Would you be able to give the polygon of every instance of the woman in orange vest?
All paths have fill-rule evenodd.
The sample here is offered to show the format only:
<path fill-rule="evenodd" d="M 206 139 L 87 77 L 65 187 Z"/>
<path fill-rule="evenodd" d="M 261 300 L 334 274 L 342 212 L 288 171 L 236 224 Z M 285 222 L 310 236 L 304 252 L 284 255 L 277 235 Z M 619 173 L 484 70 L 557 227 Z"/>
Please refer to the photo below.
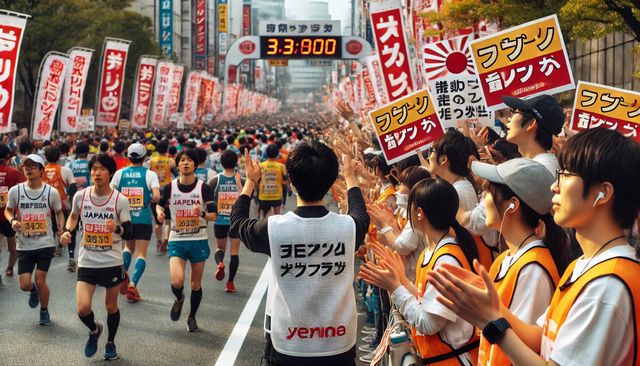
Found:
<path fill-rule="evenodd" d="M 473 161 L 471 168 L 475 175 L 488 181 L 484 202 L 486 207 L 486 224 L 488 228 L 499 230 L 507 246 L 507 250 L 500 254 L 493 263 L 489 272 L 503 305 L 520 320 L 531 325 L 546 311 L 559 279 L 559 273 L 563 273 L 567 263 L 566 256 L 568 245 L 568 239 L 564 231 L 554 223 L 550 214 L 552 193 L 548 188 L 555 181 L 555 177 L 541 164 L 533 160 L 516 158 L 497 166 Z M 510 366 L 511 362 L 497 345 L 490 344 L 485 338 L 481 339 L 478 366 Z M 544 223 L 545 238 L 541 238 L 535 233 L 540 222 Z"/>
<path fill-rule="evenodd" d="M 408 208 L 412 227 L 423 234 L 427 245 L 417 263 L 415 284 L 408 280 L 404 272 L 402 261 L 398 254 L 388 251 L 382 254 L 381 266 L 367 264 L 361 268 L 360 275 L 367 282 L 384 289 L 392 293 L 392 299 L 404 317 L 412 326 L 412 340 L 425 364 L 442 366 L 465 365 L 476 365 L 479 340 L 475 327 L 462 319 L 437 301 L 438 291 L 426 281 L 427 274 L 446 263 L 462 268 L 470 269 L 470 264 L 478 256 L 473 236 L 454 219 L 458 208 L 458 196 L 454 187 L 446 181 L 440 178 L 419 181 L 412 189 L 409 196 Z M 449 233 L 455 231 L 455 237 Z"/>
<path fill-rule="evenodd" d="M 575 229 L 577 240 L 584 254 L 569 265 L 560 280 L 546 311 L 533 326 L 520 320 L 504 306 L 490 276 L 481 265 L 473 264 L 480 275 L 451 266 L 444 265 L 437 271 L 430 274 L 429 280 L 442 294 L 442 304 L 463 318 L 477 325 L 489 343 L 498 345 L 514 365 L 640 365 L 640 288 L 637 283 L 640 266 L 636 250 L 629 243 L 624 232 L 631 227 L 640 210 L 640 191 L 636 188 L 640 178 L 640 144 L 615 131 L 596 128 L 581 132 L 568 140 L 559 155 L 559 169 L 556 181 L 551 187 L 553 193 L 552 208 L 554 221 L 561 226 Z"/>

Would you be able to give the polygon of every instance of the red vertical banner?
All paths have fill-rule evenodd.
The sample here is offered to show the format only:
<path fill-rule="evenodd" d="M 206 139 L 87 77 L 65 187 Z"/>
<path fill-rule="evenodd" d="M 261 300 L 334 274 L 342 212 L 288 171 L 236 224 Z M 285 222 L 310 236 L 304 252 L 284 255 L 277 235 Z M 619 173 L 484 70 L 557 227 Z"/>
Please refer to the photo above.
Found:
<path fill-rule="evenodd" d="M 32 115 L 31 134 L 33 140 L 49 140 L 52 132 L 57 110 L 60 102 L 63 84 L 69 65 L 69 59 L 67 55 L 56 52 L 49 52 L 42 61 L 38 78 L 38 87 Z"/>
<path fill-rule="evenodd" d="M 5 13 L 0 13 L 0 109 L 0 133 L 11 132 L 11 122 L 13 110 L 13 103 L 15 92 L 15 80 L 17 73 L 18 58 L 21 44 L 28 16 L 23 14 L 9 12 Z"/>
<path fill-rule="evenodd" d="M 188 73 L 185 89 L 183 108 L 183 113 L 185 124 L 189 125 L 194 124 L 197 118 L 197 104 L 200 93 L 201 86 L 202 82 L 202 76 L 201 72 L 197 71 L 192 71 Z"/>
<path fill-rule="evenodd" d="M 99 81 L 98 94 L 96 101 L 96 126 L 117 127 L 121 108 L 126 64 L 129 46 L 132 41 L 110 38 L 105 38 L 103 53 L 101 63 L 101 72 Z"/>
<path fill-rule="evenodd" d="M 152 97 L 157 65 L 157 60 L 155 57 L 147 56 L 141 56 L 138 65 L 136 76 L 136 80 L 131 107 L 131 126 L 134 128 L 146 128 L 148 124 L 148 118 Z"/>
<path fill-rule="evenodd" d="M 243 11 L 242 26 L 243 36 L 251 35 L 251 5 L 249 4 L 243 4 Z"/>
<path fill-rule="evenodd" d="M 181 92 L 181 88 L 184 70 L 184 65 L 174 65 L 172 72 L 171 82 L 170 86 L 169 99 L 167 107 L 167 116 L 170 117 L 178 112 L 180 98 Z"/>
<path fill-rule="evenodd" d="M 77 118 L 80 114 L 82 107 L 83 96 L 86 84 L 89 68 L 94 50 L 85 48 L 73 47 L 68 53 L 70 61 L 69 70 L 66 74 L 63 90 L 60 114 L 60 131 L 70 133 L 78 131 L 76 127 Z"/>
<path fill-rule="evenodd" d="M 195 3 L 195 65 L 197 70 L 207 70 L 207 0 L 196 0 Z"/>
<path fill-rule="evenodd" d="M 390 102 L 414 92 L 414 85 L 410 63 L 411 63 L 407 39 L 405 34 L 401 6 L 399 1 L 389 1 L 370 3 L 370 16 L 377 50 L 381 63 L 382 73 L 384 76 L 384 82 Z"/>

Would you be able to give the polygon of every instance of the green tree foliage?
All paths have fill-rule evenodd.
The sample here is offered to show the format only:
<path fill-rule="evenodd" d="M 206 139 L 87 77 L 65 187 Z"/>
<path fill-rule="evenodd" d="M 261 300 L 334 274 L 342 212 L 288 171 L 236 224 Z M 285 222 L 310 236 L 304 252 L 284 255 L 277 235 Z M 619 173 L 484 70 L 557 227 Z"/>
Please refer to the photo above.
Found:
<path fill-rule="evenodd" d="M 0 8 L 32 15 L 28 21 L 21 48 L 18 72 L 18 80 L 24 90 L 26 115 L 23 122 L 29 123 L 39 69 L 44 56 L 50 51 L 57 51 L 65 53 L 71 48 L 76 46 L 92 48 L 96 51 L 91 62 L 83 106 L 93 108 L 95 101 L 95 93 L 99 75 L 99 67 L 104 39 L 106 37 L 120 38 L 132 41 L 130 47 L 127 61 L 123 101 L 128 104 L 130 100 L 136 65 L 140 55 L 145 54 L 159 55 L 160 51 L 157 43 L 154 39 L 151 19 L 129 10 L 130 0 L 0 0 Z"/>
<path fill-rule="evenodd" d="M 440 24 L 446 29 L 455 29 L 464 28 L 481 20 L 494 20 L 501 29 L 507 28 L 553 14 L 558 14 L 563 33 L 568 40 L 600 38 L 616 31 L 620 31 L 631 34 L 640 42 L 640 0 L 491 0 L 462 0 L 448 2 L 439 13 L 433 12 L 422 14 L 427 20 Z"/>

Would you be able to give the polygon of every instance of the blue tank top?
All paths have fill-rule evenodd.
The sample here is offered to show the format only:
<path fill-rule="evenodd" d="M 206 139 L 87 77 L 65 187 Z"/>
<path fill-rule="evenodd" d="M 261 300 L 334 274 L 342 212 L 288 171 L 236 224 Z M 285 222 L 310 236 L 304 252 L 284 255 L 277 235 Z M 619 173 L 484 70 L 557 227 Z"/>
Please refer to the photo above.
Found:
<path fill-rule="evenodd" d="M 230 219 L 232 207 L 240 195 L 240 192 L 236 182 L 236 176 L 230 177 L 225 176 L 222 174 L 218 174 L 218 180 L 214 194 L 215 199 L 217 203 L 217 217 L 215 223 L 217 225 L 230 225 Z"/>
<path fill-rule="evenodd" d="M 85 159 L 79 159 L 70 162 L 69 166 L 73 173 L 78 190 L 85 188 L 91 185 L 90 175 L 90 171 L 88 167 L 88 161 Z"/>
<path fill-rule="evenodd" d="M 123 169 L 121 175 L 118 187 L 118 191 L 125 195 L 129 200 L 130 211 L 131 219 L 133 224 L 151 224 L 151 216 L 150 205 L 152 193 L 147 184 L 146 178 L 148 169 L 142 166 L 131 166 Z"/>
<path fill-rule="evenodd" d="M 208 179 L 208 174 L 209 170 L 206 168 L 202 167 L 198 167 L 195 171 L 196 178 L 202 181 L 206 184 L 208 184 L 209 183 L 207 177 Z"/>

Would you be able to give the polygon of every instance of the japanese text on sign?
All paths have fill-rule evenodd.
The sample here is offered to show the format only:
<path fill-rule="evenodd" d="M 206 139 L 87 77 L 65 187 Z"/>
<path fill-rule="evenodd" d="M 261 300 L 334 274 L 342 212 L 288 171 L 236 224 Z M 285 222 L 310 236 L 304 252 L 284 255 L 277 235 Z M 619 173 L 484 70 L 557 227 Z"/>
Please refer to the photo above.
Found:
<path fill-rule="evenodd" d="M 580 81 L 577 88 L 571 124 L 571 128 L 575 130 L 581 130 L 600 127 L 615 130 L 628 137 L 633 138 L 640 142 L 640 93 L 586 82 Z"/>
<path fill-rule="evenodd" d="M 0 14 L 0 133 L 10 132 L 11 128 L 11 121 L 13 113 L 13 106 L 16 71 L 17 69 L 19 52 L 23 34 L 26 23 L 26 17 L 18 17 L 6 14 Z"/>
<path fill-rule="evenodd" d="M 147 127 L 148 118 L 148 114 L 151 104 L 151 99 L 155 77 L 157 60 L 153 58 L 142 57 L 139 62 L 136 81 L 136 87 L 134 90 L 134 96 L 132 106 L 132 116 L 131 118 L 133 126 L 140 128 Z"/>
<path fill-rule="evenodd" d="M 259 35 L 314 35 L 323 36 L 336 35 L 340 35 L 341 33 L 340 21 L 271 21 L 261 21 L 259 25 Z"/>
<path fill-rule="evenodd" d="M 83 95 L 86 84 L 87 76 L 92 56 L 93 50 L 85 49 L 73 49 L 69 51 L 70 64 L 70 70 L 66 75 L 65 82 L 63 88 L 62 107 L 60 113 L 60 130 L 63 132 L 76 132 L 76 120 L 80 113 L 82 106 Z"/>
<path fill-rule="evenodd" d="M 324 261 L 323 258 L 330 257 L 340 257 L 346 255 L 345 243 L 339 242 L 337 243 L 292 244 L 281 245 L 280 250 L 280 258 L 285 260 L 280 267 L 280 277 L 289 276 L 299 277 L 303 275 L 309 277 L 319 276 L 324 277 L 329 275 L 338 276 L 346 269 L 346 261 Z M 316 263 L 308 263 L 307 259 L 317 259 Z"/>
<path fill-rule="evenodd" d="M 160 7 L 159 14 L 160 22 L 159 43 L 161 50 L 162 54 L 169 57 L 173 57 L 173 0 L 160 0 Z"/>
<path fill-rule="evenodd" d="M 97 101 L 96 125 L 101 126 L 108 126 L 113 127 L 117 126 L 121 107 L 122 91 L 124 84 L 124 75 L 129 45 L 131 41 L 119 41 L 107 39 L 105 42 L 102 64 L 102 69 L 100 82 L 99 95 Z"/>
<path fill-rule="evenodd" d="M 68 56 L 54 53 L 49 53 L 43 61 L 40 73 L 36 100 L 34 108 L 31 135 L 34 140 L 46 140 L 50 139 L 56 114 L 60 100 L 62 90 L 62 86 L 67 70 Z"/>

